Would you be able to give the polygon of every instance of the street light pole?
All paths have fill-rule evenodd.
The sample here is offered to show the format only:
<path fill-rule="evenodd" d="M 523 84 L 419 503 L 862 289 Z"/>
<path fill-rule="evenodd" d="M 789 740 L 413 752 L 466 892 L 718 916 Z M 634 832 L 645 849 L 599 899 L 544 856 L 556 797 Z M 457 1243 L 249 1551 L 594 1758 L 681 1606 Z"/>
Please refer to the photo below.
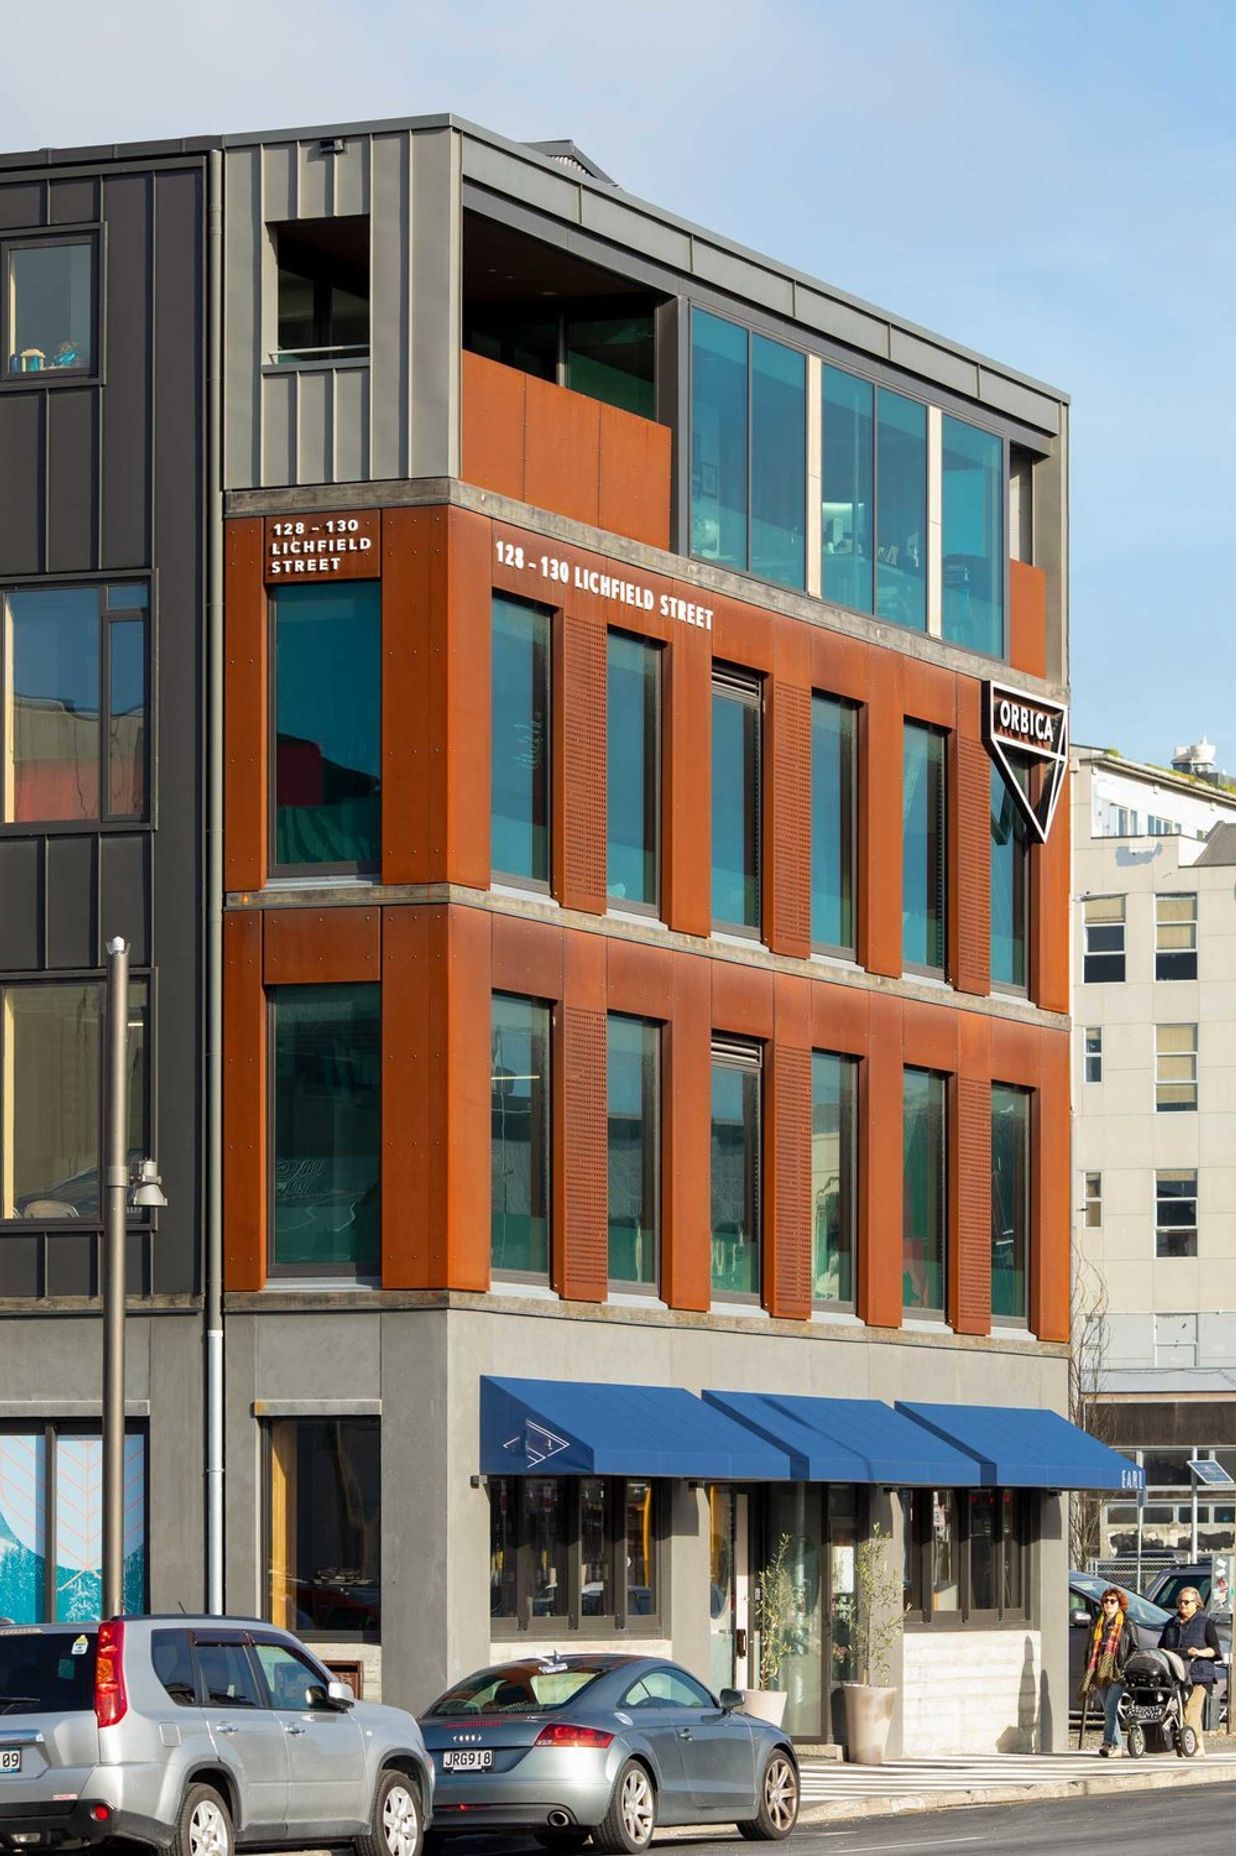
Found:
<path fill-rule="evenodd" d="M 102 1273 L 103 1335 L 103 1464 L 102 1617 L 111 1618 L 123 1613 L 125 1397 L 125 1335 L 127 1204 L 130 1174 L 128 1154 L 128 1074 L 129 946 L 121 937 L 108 942 L 106 1087 L 104 1108 L 105 1204 L 104 1252 Z"/>

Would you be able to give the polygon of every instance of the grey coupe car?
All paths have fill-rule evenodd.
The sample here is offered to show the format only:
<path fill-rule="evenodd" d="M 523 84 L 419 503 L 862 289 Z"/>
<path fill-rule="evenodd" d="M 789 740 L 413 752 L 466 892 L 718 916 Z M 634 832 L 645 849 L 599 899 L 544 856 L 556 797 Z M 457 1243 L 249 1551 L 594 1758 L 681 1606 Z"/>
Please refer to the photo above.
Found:
<path fill-rule="evenodd" d="M 718 1699 L 685 1669 L 660 1659 L 615 1653 L 517 1660 L 473 1673 L 445 1692 L 420 1719 L 423 1736 L 437 1773 L 434 1832 L 523 1831 L 548 1850 L 569 1853 L 588 1843 L 612 1856 L 632 1856 L 648 1847 L 657 1826 L 733 1822 L 748 1839 L 781 1840 L 795 1827 L 799 1804 L 799 1771 L 792 1745 L 784 1732 L 742 1712 L 740 1693 L 724 1689 Z"/>

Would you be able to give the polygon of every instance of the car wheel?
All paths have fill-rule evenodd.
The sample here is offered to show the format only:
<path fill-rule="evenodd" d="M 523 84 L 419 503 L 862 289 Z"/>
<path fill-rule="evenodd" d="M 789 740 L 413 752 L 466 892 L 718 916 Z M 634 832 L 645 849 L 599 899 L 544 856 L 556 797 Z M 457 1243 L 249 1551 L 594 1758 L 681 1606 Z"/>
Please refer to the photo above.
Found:
<path fill-rule="evenodd" d="M 1126 1745 L 1128 1756 L 1135 1759 L 1139 1759 L 1145 1755 L 1147 1747 L 1147 1740 L 1145 1730 L 1141 1723 L 1135 1722 L 1128 1726 L 1126 1734 Z"/>
<path fill-rule="evenodd" d="M 651 1842 L 656 1822 L 656 1795 L 652 1780 L 646 1768 L 637 1761 L 631 1759 L 619 1772 L 605 1817 L 592 1833 L 593 1845 L 608 1856 L 632 1856 L 646 1849 Z"/>
<path fill-rule="evenodd" d="M 355 1840 L 356 1856 L 422 1856 L 423 1832 L 419 1790 L 415 1781 L 401 1771 L 388 1768 L 379 1773 L 373 1799 L 369 1833 Z"/>
<path fill-rule="evenodd" d="M 782 1840 L 790 1835 L 797 1821 L 800 1797 L 799 1776 L 793 1760 L 782 1749 L 776 1749 L 768 1761 L 760 1788 L 759 1807 L 756 1819 L 738 1823 L 739 1834 L 747 1840 Z"/>
<path fill-rule="evenodd" d="M 201 1783 L 189 1786 L 182 1804 L 176 1830 L 173 1856 L 234 1856 L 235 1844 L 233 1825 L 227 1803 L 213 1787 Z"/>

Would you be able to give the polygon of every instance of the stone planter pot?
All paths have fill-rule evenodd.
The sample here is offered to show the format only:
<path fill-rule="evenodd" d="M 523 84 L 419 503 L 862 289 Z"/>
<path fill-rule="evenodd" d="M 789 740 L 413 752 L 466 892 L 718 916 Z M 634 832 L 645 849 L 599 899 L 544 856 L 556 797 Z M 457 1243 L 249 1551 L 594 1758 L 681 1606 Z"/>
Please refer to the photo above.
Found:
<path fill-rule="evenodd" d="M 856 1683 L 843 1683 L 848 1760 L 852 1763 L 863 1765 L 882 1765 L 884 1762 L 897 1690 Z"/>
<path fill-rule="evenodd" d="M 788 1697 L 786 1691 L 747 1688 L 743 1690 L 743 1711 L 780 1728 L 783 1721 Z"/>

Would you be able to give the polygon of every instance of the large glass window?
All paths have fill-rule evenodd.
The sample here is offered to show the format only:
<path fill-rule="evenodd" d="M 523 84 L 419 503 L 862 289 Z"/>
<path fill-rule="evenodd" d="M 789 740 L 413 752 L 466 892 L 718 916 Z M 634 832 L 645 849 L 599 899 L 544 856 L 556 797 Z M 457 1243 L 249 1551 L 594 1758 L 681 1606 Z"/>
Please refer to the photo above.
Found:
<path fill-rule="evenodd" d="M 490 1613 L 495 1636 L 526 1630 L 557 1637 L 571 1631 L 656 1630 L 660 1613 L 659 1574 L 660 1507 L 656 1482 L 587 1477 L 490 1477 Z"/>
<path fill-rule="evenodd" d="M 1002 771 L 993 764 L 991 770 L 991 896 L 990 919 L 991 949 L 991 979 L 994 984 L 1019 989 L 1026 987 L 1026 958 L 1029 887 L 1029 843 L 1024 817 Z"/>
<path fill-rule="evenodd" d="M 1156 894 L 1156 955 L 1155 976 L 1157 980 L 1197 979 L 1197 894 Z"/>
<path fill-rule="evenodd" d="M 368 215 L 339 215 L 317 220 L 303 219 L 271 227 L 277 261 L 277 348 L 273 358 L 280 362 L 332 362 L 367 359 L 370 345 L 370 221 Z"/>
<path fill-rule="evenodd" d="M 813 1299 L 816 1303 L 852 1306 L 855 1298 L 855 1267 L 857 1214 L 856 1059 L 818 1050 L 812 1054 L 812 1197 L 813 1219 Z"/>
<path fill-rule="evenodd" d="M 295 1632 L 379 1638 L 381 1625 L 381 1532 L 380 1421 L 377 1417 L 317 1417 L 271 1421 L 268 1429 L 267 1532 L 267 1614 L 275 1625 Z"/>
<path fill-rule="evenodd" d="M 38 982 L 4 988 L 2 996 L 2 1144 L 3 1217 L 53 1221 L 59 1219 L 100 1219 L 102 1211 L 99 1172 L 104 1050 L 103 1027 L 104 989 L 99 982 Z M 148 981 L 138 978 L 129 983 L 129 1155 L 134 1160 L 147 1153 L 147 1029 Z"/>
<path fill-rule="evenodd" d="M 94 241 L 90 238 L 65 238 L 8 244 L 3 253 L 4 292 L 3 339 L 8 375 L 90 373 L 94 365 Z"/>
<path fill-rule="evenodd" d="M 492 612 L 492 754 L 491 863 L 495 874 L 548 886 L 550 871 L 550 615 L 545 609 L 494 594 Z"/>
<path fill-rule="evenodd" d="M 854 946 L 855 798 L 855 709 L 851 704 L 817 693 L 812 700 L 812 789 L 811 936 L 814 945 L 852 954 Z"/>
<path fill-rule="evenodd" d="M 380 985 L 367 983 L 283 986 L 269 989 L 273 1057 L 273 1163 L 272 1270 L 300 1273 L 374 1273 L 379 1269 L 381 1109 Z"/>
<path fill-rule="evenodd" d="M 549 1270 L 550 1008 L 542 1002 L 495 993 L 492 1004 L 491 1085 L 491 1255 L 494 1274 L 547 1277 Z"/>
<path fill-rule="evenodd" d="M 374 869 L 380 864 L 381 652 L 381 583 L 374 581 L 281 588 L 275 597 L 275 838 L 272 861 L 279 867 L 318 866 Z"/>
<path fill-rule="evenodd" d="M 873 608 L 874 428 L 874 390 L 870 383 L 828 365 L 823 368 L 822 464 L 822 591 L 824 599 L 869 614 Z"/>
<path fill-rule="evenodd" d="M 1122 982 L 1125 978 L 1125 896 L 1091 896 L 1084 899 L 1084 940 L 1083 983 Z"/>
<path fill-rule="evenodd" d="M 761 695 L 759 683 L 723 674 L 714 675 L 712 703 L 712 910 L 714 922 L 727 929 L 758 930 L 760 923 Z"/>
<path fill-rule="evenodd" d="M 660 1130 L 659 1077 L 660 1027 L 645 1020 L 611 1014 L 608 1020 L 608 1269 L 611 1282 L 628 1286 L 655 1288 L 658 1280 L 658 1249 L 660 1220 L 659 1161 Z"/>
<path fill-rule="evenodd" d="M 1157 1258 L 1196 1258 L 1198 1251 L 1198 1174 L 1196 1169 L 1182 1170 L 1156 1170 L 1156 1253 Z"/>
<path fill-rule="evenodd" d="M 147 776 L 147 588 L 139 583 L 106 586 L 27 588 L 0 595 L 0 614 L 3 618 L 4 764 L 3 818 L 6 823 L 139 818 L 145 815 Z"/>
<path fill-rule="evenodd" d="M 621 632 L 609 632 L 607 642 L 607 890 L 610 901 L 621 908 L 657 909 L 659 896 L 661 647 Z"/>
<path fill-rule="evenodd" d="M 946 822 L 945 795 L 945 737 L 938 731 L 912 722 L 904 727 L 903 768 L 903 964 L 908 968 L 943 973 L 945 962 Z"/>
<path fill-rule="evenodd" d="M 993 1082 L 991 1096 L 992 1193 L 992 1257 L 991 1312 L 997 1318 L 1020 1321 L 1027 1319 L 1030 1191 L 1030 1094 L 1027 1090 Z"/>
<path fill-rule="evenodd" d="M 946 415 L 942 421 L 942 633 L 945 640 L 994 657 L 1004 656 L 1004 447 L 1001 438 Z"/>
<path fill-rule="evenodd" d="M 947 1148 L 946 1109 L 946 1078 L 941 1074 L 907 1067 L 903 1083 L 903 1302 L 906 1310 L 913 1313 L 943 1314 L 946 1308 L 947 1230 L 946 1203 Z"/>
<path fill-rule="evenodd" d="M 935 1623 L 950 1629 L 968 1625 L 986 1627 L 998 1621 L 1022 1621 L 1027 1615 L 1026 1561 L 1029 1548 L 1029 1501 L 1021 1491 L 1003 1489 L 931 1490 L 902 1491 L 906 1547 L 905 1590 L 909 1615 L 916 1626 Z"/>
<path fill-rule="evenodd" d="M 927 422 L 925 406 L 885 389 L 877 390 L 877 472 L 876 616 L 919 631 L 926 629 L 926 556 Z"/>
<path fill-rule="evenodd" d="M 102 1599 L 102 1513 L 99 1498 L 102 1470 L 102 1443 L 99 1431 L 64 1424 L 33 1427 L 27 1424 L 0 1431 L 0 1608 L 7 1621 L 18 1625 L 99 1618 Z M 122 1580 L 126 1612 L 141 1613 L 147 1609 L 146 1480 L 146 1442 L 144 1433 L 134 1429 L 126 1432 L 123 1463 L 124 1516 Z"/>
<path fill-rule="evenodd" d="M 1158 1024 L 1155 1028 L 1156 1050 L 1155 1105 L 1158 1112 L 1174 1112 L 1196 1110 L 1198 1106 L 1198 1028 L 1196 1024 Z"/>
<path fill-rule="evenodd" d="M 565 317 L 564 342 L 566 385 L 572 390 L 650 420 L 655 419 L 655 317 L 650 313 L 623 310 L 612 314 L 568 312 Z"/>
<path fill-rule="evenodd" d="M 714 1047 L 712 1063 L 711 1118 L 711 1177 L 712 1291 L 715 1296 L 754 1299 L 760 1288 L 761 1055 L 755 1046 Z"/>
<path fill-rule="evenodd" d="M 805 571 L 806 360 L 799 352 L 699 309 L 692 315 L 691 553 L 787 585 L 802 587 Z"/>

